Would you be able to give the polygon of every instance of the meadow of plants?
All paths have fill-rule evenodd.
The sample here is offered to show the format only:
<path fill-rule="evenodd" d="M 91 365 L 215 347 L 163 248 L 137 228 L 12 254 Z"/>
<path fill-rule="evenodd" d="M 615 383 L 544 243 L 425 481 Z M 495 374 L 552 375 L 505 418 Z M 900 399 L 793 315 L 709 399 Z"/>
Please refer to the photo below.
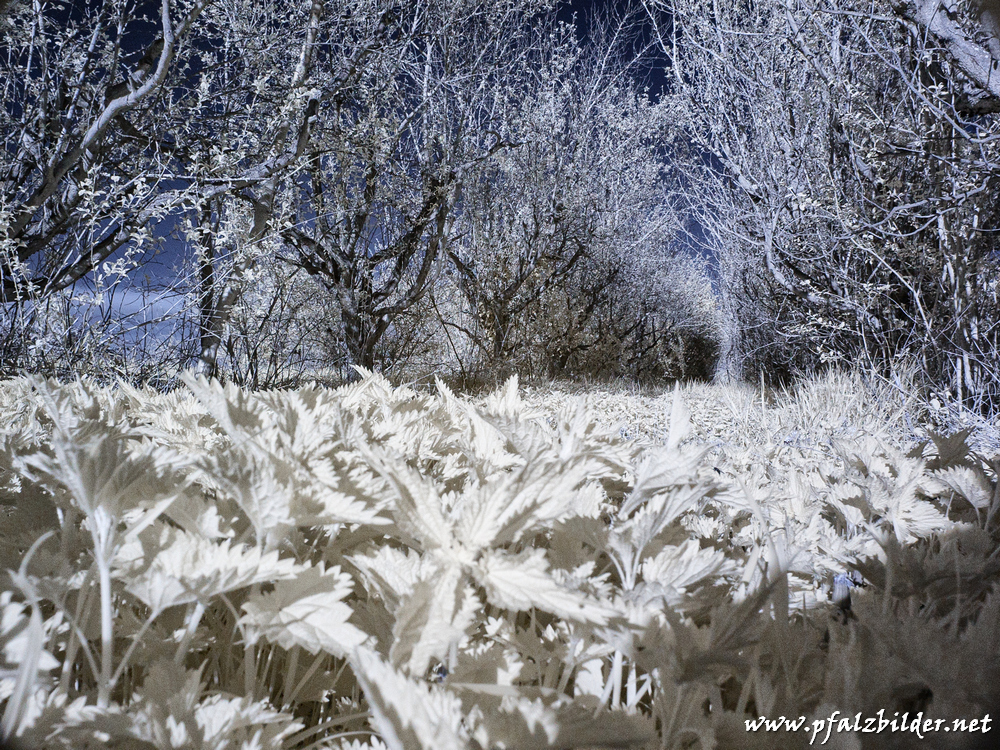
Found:
<path fill-rule="evenodd" d="M 515 379 L 485 397 L 397 386 L 364 371 L 359 381 L 340 388 L 249 392 L 191 375 L 172 393 L 25 377 L 0 383 L 0 731 L 5 742 L 18 748 L 303 749 L 762 748 L 810 746 L 809 731 L 748 732 L 747 719 L 910 712 L 931 719 L 979 719 L 1000 705 L 997 486 L 1000 446 L 990 425 L 960 425 L 954 412 L 907 398 L 907 389 L 873 385 L 852 374 L 830 374 L 781 393 L 740 386 L 690 385 L 657 393 L 519 387 Z M 834 732 L 826 747 L 969 747 L 975 735 Z"/>

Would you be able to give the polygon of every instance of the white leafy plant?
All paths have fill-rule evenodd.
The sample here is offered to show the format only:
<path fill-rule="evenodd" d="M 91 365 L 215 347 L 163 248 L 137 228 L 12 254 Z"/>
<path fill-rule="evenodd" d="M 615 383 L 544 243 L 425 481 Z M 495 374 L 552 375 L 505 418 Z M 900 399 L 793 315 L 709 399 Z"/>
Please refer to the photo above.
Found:
<path fill-rule="evenodd" d="M 682 389 L 684 403 L 691 408 L 691 427 L 684 440 L 702 446 L 691 475 L 707 475 L 724 488 L 709 495 L 699 514 L 686 513 L 680 521 L 702 544 L 726 550 L 726 558 L 741 570 L 736 598 L 747 596 L 765 581 L 764 567 L 780 565 L 787 571 L 791 601 L 812 608 L 827 601 L 832 579 L 860 558 L 884 556 L 880 542 L 887 533 L 905 545 L 954 528 L 957 511 L 976 509 L 965 517 L 984 521 L 991 503 L 994 482 L 977 462 L 964 460 L 967 450 L 962 433 L 949 439 L 937 435 L 933 450 L 920 448 L 909 424 L 919 407 L 912 397 L 898 388 L 866 382 L 858 373 L 831 371 L 780 393 L 764 393 L 744 384 L 721 385 L 689 384 Z M 668 443 L 663 412 L 672 408 L 673 394 L 640 397 L 596 390 L 587 396 L 595 420 L 634 435 L 649 447 Z M 528 398 L 536 406 L 564 402 L 568 394 L 557 392 Z M 932 456 L 942 454 L 953 460 L 942 462 Z"/>
<path fill-rule="evenodd" d="M 705 657 L 669 657 L 743 643 L 763 593 L 783 569 L 816 591 L 832 557 L 856 555 L 867 542 L 844 538 L 823 513 L 848 503 L 856 490 L 877 505 L 874 468 L 843 479 L 850 487 L 788 505 L 763 476 L 740 483 L 706 465 L 708 448 L 689 443 L 688 416 L 678 392 L 670 402 L 664 446 L 651 448 L 624 441 L 577 404 L 548 418 L 522 404 L 515 380 L 475 404 L 438 383 L 436 395 L 422 395 L 364 371 L 359 382 L 342 388 L 254 393 L 189 376 L 189 395 L 24 379 L 0 385 L 0 403 L 8 404 L 0 454 L 0 501 L 17 509 L 18 529 L 0 535 L 25 553 L 5 580 L 0 624 L 2 735 L 33 747 L 80 747 L 124 741 L 157 748 L 440 748 L 630 746 L 682 737 L 685 725 L 709 733 L 695 708 L 704 697 L 686 675 Z M 938 473 L 932 489 L 917 457 L 883 487 L 887 510 L 903 491 L 906 509 L 918 502 L 915 492 L 951 488 L 981 503 L 976 476 L 958 470 Z M 941 519 L 925 516 L 888 513 L 902 537 L 923 533 Z M 839 552 L 804 565 L 799 551 L 836 540 Z M 710 610 L 719 612 L 709 632 L 692 624 Z M 732 615 L 724 607 L 735 597 L 750 602 Z"/>

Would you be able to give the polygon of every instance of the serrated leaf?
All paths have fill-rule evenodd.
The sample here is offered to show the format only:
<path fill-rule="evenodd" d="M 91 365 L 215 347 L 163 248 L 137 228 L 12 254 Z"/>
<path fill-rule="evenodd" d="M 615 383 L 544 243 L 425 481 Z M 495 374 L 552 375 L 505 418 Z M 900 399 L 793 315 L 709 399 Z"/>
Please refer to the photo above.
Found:
<path fill-rule="evenodd" d="M 66 488 L 76 505 L 86 514 L 93 515 L 100 508 L 111 517 L 117 518 L 125 511 L 175 496 L 183 490 L 184 482 L 173 468 L 181 461 L 176 454 L 163 446 L 148 446 L 137 451 L 137 445 L 125 435 L 112 430 L 104 432 L 85 434 L 54 435 L 52 439 L 53 456 L 37 453 L 26 456 L 21 463 L 30 478 L 41 480 L 54 490 L 60 485 Z"/>
<path fill-rule="evenodd" d="M 471 588 L 465 585 L 466 576 L 458 566 L 449 565 L 437 571 L 436 575 L 416 583 L 410 596 L 405 598 L 395 612 L 396 622 L 393 629 L 393 642 L 389 654 L 390 662 L 396 667 L 411 675 L 419 676 L 425 673 L 432 659 L 444 660 L 452 646 L 458 644 L 481 607 L 481 603 Z"/>
<path fill-rule="evenodd" d="M 352 578 L 337 566 L 326 571 L 322 563 L 300 573 L 294 580 L 279 581 L 272 592 L 253 596 L 242 607 L 246 613 L 240 620 L 252 642 L 261 637 L 288 650 L 297 645 L 314 655 L 321 650 L 339 657 L 345 656 L 355 647 L 366 641 L 369 636 L 348 622 L 353 610 L 342 601 L 351 593 L 353 586 Z"/>
<path fill-rule="evenodd" d="M 486 588 L 488 600 L 495 605 L 515 611 L 523 611 L 534 608 L 576 621 L 604 625 L 617 613 L 612 608 L 580 593 L 560 586 L 548 572 L 549 565 L 545 557 L 545 551 L 540 549 L 530 549 L 514 555 L 501 551 L 490 551 L 483 554 L 475 570 L 476 579 Z"/>
<path fill-rule="evenodd" d="M 932 478 L 948 489 L 958 493 L 977 509 L 988 508 L 992 500 L 994 488 L 981 470 L 962 466 L 951 466 L 951 467 L 933 472 Z"/>
<path fill-rule="evenodd" d="M 573 699 L 554 690 L 523 687 L 504 687 L 492 685 L 460 684 L 455 687 L 474 694 L 479 708 L 476 715 L 478 725 L 473 733 L 476 740 L 484 747 L 504 746 L 524 750 L 574 750 L 578 748 L 631 748 L 644 747 L 656 738 L 654 722 L 647 717 L 603 710 L 597 699 L 586 697 Z"/>
<path fill-rule="evenodd" d="M 230 447 L 204 458 L 200 463 L 202 472 L 207 476 L 210 486 L 217 487 L 234 499 L 254 527 L 258 542 L 269 547 L 276 546 L 280 538 L 295 522 L 291 509 L 292 490 L 287 472 L 268 457 L 255 451 L 245 451 Z"/>
<path fill-rule="evenodd" d="M 971 433 L 971 429 L 964 429 L 949 435 L 940 434 L 932 430 L 927 431 L 934 443 L 937 456 L 929 462 L 929 466 L 934 469 L 938 469 L 961 465 L 968 465 L 968 458 L 970 451 L 968 443 L 968 438 Z"/>
<path fill-rule="evenodd" d="M 392 461 L 394 457 L 385 455 L 383 451 L 367 446 L 361 450 L 374 470 L 385 479 L 393 490 L 396 502 L 393 514 L 401 528 L 422 544 L 425 549 L 448 548 L 453 545 L 452 524 L 443 514 L 441 496 L 432 479 L 424 476 L 404 463 Z"/>
<path fill-rule="evenodd" d="M 118 575 L 128 578 L 126 589 L 154 611 L 159 612 L 168 607 L 200 600 L 204 602 L 214 596 L 257 583 L 292 579 L 307 568 L 290 559 L 280 559 L 276 551 L 264 553 L 260 548 L 234 545 L 229 538 L 219 542 L 165 525 L 152 528 L 146 533 L 122 546 L 115 561 Z"/>
<path fill-rule="evenodd" d="M 302 723 L 289 714 L 276 711 L 265 701 L 255 701 L 246 697 L 231 697 L 223 695 L 212 695 L 199 703 L 194 712 L 195 720 L 204 737 L 201 747 L 213 750 L 230 750 L 234 748 L 259 748 L 263 750 L 281 750 L 285 740 L 303 727 Z"/>
<path fill-rule="evenodd" d="M 383 545 L 364 555 L 354 555 L 349 558 L 351 563 L 357 567 L 369 589 L 373 589 L 387 604 L 390 609 L 395 609 L 402 597 L 409 596 L 418 582 L 432 575 L 438 564 L 428 556 L 422 555 L 411 548 L 405 553 L 394 547 Z"/>
<path fill-rule="evenodd" d="M 648 583 L 656 583 L 666 588 L 668 605 L 676 605 L 680 599 L 680 595 L 684 590 L 709 578 L 715 578 L 736 571 L 736 564 L 721 552 L 712 548 L 701 549 L 700 544 L 697 540 L 688 540 L 679 546 L 668 545 L 655 556 L 644 561 L 642 567 L 643 578 Z"/>
<path fill-rule="evenodd" d="M 372 721 L 389 750 L 463 750 L 468 747 L 468 739 L 463 727 L 462 701 L 445 689 L 408 678 L 383 661 L 376 652 L 358 647 L 349 659 L 372 712 Z"/>

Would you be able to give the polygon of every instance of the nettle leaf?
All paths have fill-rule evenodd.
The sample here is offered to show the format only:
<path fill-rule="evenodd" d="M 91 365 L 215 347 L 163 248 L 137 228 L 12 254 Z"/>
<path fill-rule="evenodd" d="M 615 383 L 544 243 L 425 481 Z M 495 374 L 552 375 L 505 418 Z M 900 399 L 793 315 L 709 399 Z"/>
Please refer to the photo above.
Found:
<path fill-rule="evenodd" d="M 337 750 L 387 750 L 386 746 L 382 741 L 375 737 L 366 742 L 362 742 L 358 740 L 349 741 L 346 739 L 341 739 L 341 743 Z"/>
<path fill-rule="evenodd" d="M 348 559 L 359 570 L 368 588 L 374 591 L 386 602 L 390 609 L 394 609 L 402 598 L 410 595 L 419 581 L 427 579 L 438 569 L 438 563 L 414 550 L 410 549 L 405 552 L 385 544 L 365 555 L 354 555 Z"/>
<path fill-rule="evenodd" d="M 406 400 L 416 395 L 412 390 L 405 388 L 394 388 L 388 379 L 379 373 L 371 371 L 359 366 L 354 366 L 355 371 L 362 377 L 357 382 L 342 386 L 335 391 L 344 409 L 361 411 L 367 408 L 381 404 L 390 404 L 398 400 Z"/>
<path fill-rule="evenodd" d="M 204 666 L 196 670 L 188 670 L 171 659 L 158 659 L 148 665 L 142 686 L 134 697 L 137 706 L 134 716 L 135 732 L 139 738 L 153 743 L 159 747 L 182 747 L 186 744 L 195 747 L 203 747 L 205 742 L 204 721 L 200 723 L 196 716 L 196 707 L 203 692 L 202 677 Z"/>
<path fill-rule="evenodd" d="M 627 589 L 634 585 L 638 571 L 639 562 L 646 548 L 668 528 L 684 515 L 696 510 L 702 500 L 717 493 L 717 487 L 714 483 L 691 478 L 683 479 L 648 479 L 643 486 L 641 477 L 663 477 L 670 472 L 640 468 L 639 491 L 634 490 L 618 514 L 608 535 L 607 546 L 618 560 Z"/>
<path fill-rule="evenodd" d="M 238 449 L 230 446 L 198 461 L 201 471 L 208 479 L 207 484 L 220 490 L 235 500 L 253 526 L 258 543 L 271 547 L 277 545 L 280 540 L 296 523 L 291 511 L 291 490 L 287 471 L 256 451 Z"/>
<path fill-rule="evenodd" d="M 306 462 L 324 452 L 332 436 L 336 419 L 340 413 L 339 406 L 316 387 L 307 387 L 297 391 L 284 391 L 263 393 L 258 396 L 260 402 L 269 408 L 261 417 L 267 426 L 256 438 L 273 451 L 280 451 Z"/>
<path fill-rule="evenodd" d="M 574 699 L 550 690 L 539 697 L 521 696 L 517 688 L 511 688 L 498 700 L 479 696 L 477 717 L 481 723 L 473 737 L 484 746 L 500 745 L 525 750 L 573 750 L 577 748 L 633 748 L 645 746 L 656 738 L 654 721 L 646 717 L 619 712 L 599 711 L 598 700 L 586 697 Z"/>
<path fill-rule="evenodd" d="M 368 635 L 348 622 L 353 610 L 343 601 L 353 590 L 352 578 L 337 566 L 328 570 L 321 564 L 300 572 L 295 579 L 276 583 L 273 591 L 265 594 L 254 594 L 242 607 L 246 614 L 238 621 L 246 629 L 248 641 L 253 643 L 261 637 L 286 649 L 299 646 L 314 655 L 321 650 L 339 657 L 345 656 L 368 639 Z"/>
<path fill-rule="evenodd" d="M 949 435 L 942 434 L 931 430 L 927 430 L 928 435 L 934 443 L 936 455 L 929 463 L 930 469 L 943 469 L 958 466 L 967 466 L 972 465 L 969 460 L 971 450 L 968 441 L 972 429 L 964 429 Z"/>
<path fill-rule="evenodd" d="M 512 419 L 516 418 L 523 419 L 525 415 L 525 405 L 520 396 L 518 377 L 515 373 L 501 387 L 482 398 L 482 409 L 487 414 Z"/>
<path fill-rule="evenodd" d="M 555 460 L 549 455 L 537 460 L 529 459 L 526 464 L 497 480 L 479 487 L 467 488 L 458 506 L 461 513 L 456 532 L 463 543 L 473 549 L 510 544 L 530 533 L 550 528 L 559 522 L 579 515 L 591 515 L 604 496 L 596 480 L 608 472 L 607 464 L 595 458 L 585 456 L 567 461 Z"/>
<path fill-rule="evenodd" d="M 944 513 L 937 509 L 932 502 L 919 498 L 916 493 L 920 489 L 924 476 L 924 461 L 920 459 L 906 459 L 902 457 L 892 480 L 885 480 L 881 482 L 888 497 L 885 503 L 886 515 L 898 540 L 902 542 L 928 536 L 933 533 L 949 528 L 952 524 Z"/>
<path fill-rule="evenodd" d="M 44 673 L 60 667 L 61 663 L 44 647 L 47 637 L 46 626 L 37 610 L 37 605 L 27 604 L 12 601 L 13 591 L 0 592 L 0 701 L 9 700 L 1 727 L 5 729 L 15 720 L 19 718 L 16 704 L 23 703 L 40 673 Z"/>
<path fill-rule="evenodd" d="M 746 670 L 749 648 L 759 640 L 766 621 L 759 619 L 758 614 L 775 590 L 785 585 L 782 580 L 780 585 L 774 581 L 762 586 L 753 594 L 737 604 L 726 600 L 712 610 L 709 626 L 700 628 L 684 621 L 668 607 L 663 611 L 670 625 L 669 630 L 651 627 L 643 637 L 649 639 L 648 649 L 640 653 L 639 663 L 650 669 L 665 669 L 678 682 L 715 680 L 732 672 Z"/>
<path fill-rule="evenodd" d="M 278 414 L 269 407 L 265 398 L 255 398 L 239 390 L 200 378 L 185 377 L 185 381 L 230 438 L 230 446 L 202 457 L 199 464 L 207 485 L 221 490 L 235 499 L 254 527 L 258 542 L 274 547 L 290 528 L 296 525 L 313 523 L 364 522 L 369 513 L 351 514 L 349 505 L 320 491 L 321 497 L 314 497 L 307 469 L 310 460 L 317 460 L 328 431 L 318 427 L 316 416 L 308 412 L 307 400 L 293 396 L 270 400 L 279 410 Z M 339 507 L 346 511 L 346 517 L 340 518 L 328 512 Z M 331 501 L 331 509 L 323 500 Z"/>
<path fill-rule="evenodd" d="M 866 521 L 871 519 L 872 509 L 868 503 L 864 489 L 852 482 L 841 482 L 825 487 L 824 498 L 826 503 L 840 512 L 847 522 L 853 527 L 858 527 Z"/>
<path fill-rule="evenodd" d="M 316 508 L 307 508 L 302 496 L 297 497 L 295 506 L 299 523 L 303 522 L 303 510 L 310 510 L 309 516 L 314 523 L 329 524 L 336 523 L 384 525 L 390 524 L 391 520 L 380 514 L 389 505 L 372 486 L 375 480 L 371 472 L 356 466 L 338 466 L 333 459 L 324 456 L 311 461 L 308 467 L 311 483 L 305 490 L 310 501 L 315 504 Z"/>
<path fill-rule="evenodd" d="M 24 385 L 35 391 L 30 401 L 41 402 L 41 413 L 50 419 L 57 432 L 83 431 L 109 427 L 123 423 L 126 411 L 126 402 L 118 397 L 110 388 L 103 388 L 91 381 L 81 379 L 62 385 L 54 378 L 45 379 L 34 375 L 23 381 Z M 26 393 L 22 396 L 27 398 L 30 394 Z"/>
<path fill-rule="evenodd" d="M 59 690 L 45 691 L 39 690 L 32 697 L 30 714 L 20 726 L 16 740 L 15 748 L 71 748 L 75 750 L 102 750 L 106 748 L 126 748 L 130 750 L 157 750 L 156 746 L 137 738 L 134 718 L 124 713 L 122 707 L 115 705 L 101 708 L 87 702 L 87 696 L 82 696 L 68 703 L 66 694 Z"/>
<path fill-rule="evenodd" d="M 222 384 L 216 380 L 209 380 L 202 375 L 195 376 L 190 373 L 185 373 L 180 377 L 198 400 L 215 420 L 221 429 L 237 443 L 260 432 L 265 426 L 263 415 L 264 405 L 252 394 L 245 392 L 233 383 Z"/>
<path fill-rule="evenodd" d="M 231 537 L 235 534 L 233 529 L 227 527 L 226 520 L 220 516 L 217 504 L 206 499 L 204 491 L 197 486 L 186 488 L 164 511 L 163 515 L 167 517 L 188 532 L 209 539 L 217 539 Z"/>
<path fill-rule="evenodd" d="M 126 589 L 157 613 L 168 607 L 198 601 L 205 601 L 214 596 L 257 583 L 292 579 L 309 568 L 290 559 L 280 559 L 276 551 L 264 552 L 259 548 L 233 544 L 229 538 L 219 542 L 166 525 L 158 525 L 129 540 L 121 547 L 115 561 L 118 576 L 128 579 Z"/>
<path fill-rule="evenodd" d="M 378 474 L 384 478 L 389 485 L 396 501 L 393 515 L 401 529 L 421 544 L 424 549 L 449 548 L 455 543 L 452 531 L 453 523 L 444 516 L 441 494 L 433 481 L 401 462 L 393 461 L 394 457 L 372 446 L 366 446 L 363 451 L 366 458 Z"/>
<path fill-rule="evenodd" d="M 208 413 L 205 407 L 189 392 L 177 390 L 167 393 L 160 393 L 148 387 L 139 391 L 120 380 L 118 386 L 130 404 L 130 413 L 135 432 L 158 443 L 170 445 L 180 453 L 197 455 L 206 451 L 211 451 L 228 442 L 217 423 Z"/>
<path fill-rule="evenodd" d="M 411 675 L 423 675 L 433 659 L 446 660 L 451 649 L 462 640 L 483 605 L 473 589 L 465 584 L 466 576 L 460 567 L 446 564 L 433 576 L 417 583 L 409 596 L 405 598 L 394 613 L 396 620 L 393 630 L 393 641 L 389 654 L 391 664 Z"/>
<path fill-rule="evenodd" d="M 698 468 L 706 454 L 707 450 L 682 450 L 667 448 L 648 452 L 638 466 L 632 491 L 623 504 L 619 514 L 620 518 L 626 518 L 636 510 L 656 499 L 659 504 L 666 504 L 661 512 L 666 513 L 663 523 L 667 524 L 692 507 L 697 500 L 718 490 L 717 484 L 698 478 Z"/>
<path fill-rule="evenodd" d="M 901 541 L 912 541 L 918 538 L 925 538 L 948 529 L 954 525 L 946 515 L 929 502 L 917 500 L 908 503 L 902 502 L 890 513 L 890 519 L 897 538 Z"/>
<path fill-rule="evenodd" d="M 454 437 L 460 449 L 467 458 L 481 481 L 489 481 L 499 472 L 509 469 L 522 463 L 522 459 L 515 453 L 508 451 L 507 446 L 508 441 L 506 436 L 485 418 L 475 406 L 455 396 L 440 379 L 436 379 L 436 386 L 445 408 L 459 431 Z"/>
<path fill-rule="evenodd" d="M 712 548 L 701 549 L 700 544 L 697 540 L 688 540 L 679 546 L 667 545 L 655 556 L 645 560 L 642 565 L 642 575 L 647 584 L 656 584 L 662 588 L 668 605 L 674 606 L 679 603 L 685 590 L 710 578 L 714 579 L 736 572 L 737 566 L 735 562 L 729 559 L 721 552 Z"/>
<path fill-rule="evenodd" d="M 289 392 L 262 394 L 261 401 L 269 405 L 270 410 L 262 413 L 263 429 L 239 443 L 243 450 L 253 453 L 258 461 L 272 464 L 272 471 L 289 490 L 290 510 L 298 525 L 349 523 L 389 524 L 390 520 L 376 514 L 385 504 L 372 489 L 372 472 L 359 472 L 360 456 L 348 446 L 366 438 L 360 425 L 326 395 L 315 389 L 306 389 L 299 393 Z"/>
<path fill-rule="evenodd" d="M 453 506 L 458 516 L 455 532 L 456 536 L 462 539 L 472 549 L 478 550 L 490 546 L 496 540 L 502 528 L 504 510 L 512 506 L 511 498 L 519 479 L 513 475 L 508 475 L 490 484 L 467 486 L 459 497 L 455 498 Z"/>
<path fill-rule="evenodd" d="M 61 488 L 67 489 L 75 505 L 88 515 L 93 515 L 99 507 L 108 515 L 116 518 L 129 509 L 156 503 L 162 499 L 174 497 L 183 490 L 185 482 L 175 468 L 183 462 L 178 455 L 166 447 L 152 445 L 140 446 L 126 434 L 110 429 L 104 432 L 90 432 L 83 434 L 54 435 L 52 439 L 52 457 L 38 452 L 23 459 L 24 472 L 31 478 L 42 482 L 59 498 Z"/>
<path fill-rule="evenodd" d="M 194 711 L 195 719 L 204 739 L 200 747 L 215 750 L 230 750 L 234 748 L 259 748 L 263 750 L 281 750 L 285 740 L 303 727 L 302 723 L 290 714 L 276 711 L 265 701 L 255 701 L 246 697 L 230 697 L 223 695 L 212 695 L 197 705 Z"/>
<path fill-rule="evenodd" d="M 981 469 L 962 466 L 950 466 L 952 467 L 935 471 L 925 481 L 926 488 L 935 493 L 945 493 L 950 491 L 956 493 L 966 500 L 977 510 L 988 508 L 992 502 L 994 491 L 994 487 Z"/>
<path fill-rule="evenodd" d="M 462 750 L 469 747 L 468 733 L 463 725 L 462 704 L 458 697 L 445 689 L 407 677 L 382 660 L 376 652 L 358 647 L 350 657 L 350 662 L 372 712 L 372 722 L 389 750 Z"/>
<path fill-rule="evenodd" d="M 543 549 L 529 549 L 517 554 L 511 554 L 494 549 L 483 554 L 474 570 L 474 574 L 478 582 L 485 587 L 489 601 L 494 605 L 515 611 L 523 611 L 534 608 L 576 621 L 603 626 L 618 613 L 613 608 L 576 591 L 560 586 L 549 572 L 549 565 Z"/>

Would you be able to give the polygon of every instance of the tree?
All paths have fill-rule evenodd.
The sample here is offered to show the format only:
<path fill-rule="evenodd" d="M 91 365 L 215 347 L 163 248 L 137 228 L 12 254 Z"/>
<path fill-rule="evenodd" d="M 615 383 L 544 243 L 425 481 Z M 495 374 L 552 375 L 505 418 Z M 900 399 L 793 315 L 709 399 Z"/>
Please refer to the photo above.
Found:
<path fill-rule="evenodd" d="M 306 5 L 244 0 L 160 0 L 153 39 L 141 6 L 122 0 L 108 0 L 71 9 L 49 2 L 16 3 L 7 11 L 10 28 L 3 40 L 1 128 L 9 135 L 0 166 L 0 298 L 10 318 L 32 316 L 43 299 L 83 284 L 98 298 L 148 260 L 159 226 L 194 208 L 209 218 L 226 199 L 248 205 L 253 218 L 248 237 L 251 248 L 266 233 L 277 188 L 305 150 L 319 102 L 340 96 L 372 49 L 386 36 L 385 9 L 376 7 L 330 20 L 321 0 Z M 223 284 L 211 305 L 203 308 L 202 362 L 212 370 L 219 328 L 238 293 L 241 262 L 235 264 L 232 283 Z M 353 55 L 326 61 L 323 80 L 312 75 L 313 67 L 330 52 L 323 42 L 349 36 Z"/>
<path fill-rule="evenodd" d="M 539 3 L 528 1 L 452 3 L 429 0 L 409 6 L 398 26 L 405 31 L 393 57 L 366 72 L 352 95 L 321 110 L 322 129 L 299 184 L 294 218 L 281 232 L 290 250 L 285 259 L 320 279 L 338 300 L 350 362 L 372 368 L 379 357 L 379 347 L 390 326 L 422 299 L 452 238 L 462 188 L 485 159 L 506 145 L 498 132 L 495 113 L 509 74 L 525 61 L 527 50 L 523 42 Z"/>
<path fill-rule="evenodd" d="M 464 188 L 458 238 L 449 253 L 468 314 L 443 320 L 444 324 L 473 344 L 479 355 L 478 367 L 498 377 L 511 370 L 552 374 L 586 370 L 594 374 L 635 374 L 655 366 L 642 353 L 654 350 L 667 324 L 646 280 L 668 276 L 672 214 L 662 192 L 663 140 L 673 124 L 670 108 L 651 102 L 635 79 L 646 59 L 636 26 L 641 17 L 634 10 L 589 18 L 589 45 L 582 46 L 570 26 L 539 28 L 534 62 L 508 94 L 505 140 L 514 145 L 497 153 Z"/>
<path fill-rule="evenodd" d="M 917 359 L 929 386 L 949 386 L 956 395 L 981 402 L 995 399 L 1000 378 L 996 370 L 996 277 L 987 238 L 996 220 L 997 96 L 973 64 L 989 53 L 990 41 L 971 13 L 943 13 L 935 1 L 859 4 L 849 0 L 773 2 L 731 6 L 693 0 L 672 3 L 673 28 L 661 23 L 661 43 L 670 54 L 678 104 L 687 107 L 690 145 L 681 185 L 720 260 L 723 293 L 731 315 L 729 365 L 736 374 L 816 368 L 831 360 L 865 361 L 885 374 L 902 355 Z"/>
<path fill-rule="evenodd" d="M 211 173 L 209 184 L 228 184 L 231 189 L 222 193 L 211 191 L 201 193 L 197 219 L 188 234 L 194 245 L 200 324 L 198 365 L 203 372 L 215 373 L 219 348 L 231 314 L 245 285 L 244 275 L 255 264 L 275 257 L 276 242 L 296 211 L 294 192 L 302 185 L 301 172 L 322 148 L 313 144 L 314 132 L 324 130 L 338 111 L 354 102 L 412 43 L 416 31 L 394 3 L 381 1 L 359 5 L 341 13 L 316 0 L 311 6 L 300 47 L 288 46 L 297 28 L 279 10 L 271 12 L 252 0 L 246 0 L 246 8 L 228 8 L 218 27 L 226 31 L 213 43 L 211 69 L 220 71 L 219 79 L 201 84 L 212 112 L 225 113 L 219 120 L 226 132 L 210 127 L 204 134 L 205 141 L 242 144 L 252 132 L 251 140 L 261 151 L 255 157 L 265 165 L 274 162 L 281 169 L 256 169 L 257 180 L 226 181 L 224 175 Z M 233 167 L 246 158 L 235 148 Z M 214 234 L 225 225 L 225 243 Z"/>

